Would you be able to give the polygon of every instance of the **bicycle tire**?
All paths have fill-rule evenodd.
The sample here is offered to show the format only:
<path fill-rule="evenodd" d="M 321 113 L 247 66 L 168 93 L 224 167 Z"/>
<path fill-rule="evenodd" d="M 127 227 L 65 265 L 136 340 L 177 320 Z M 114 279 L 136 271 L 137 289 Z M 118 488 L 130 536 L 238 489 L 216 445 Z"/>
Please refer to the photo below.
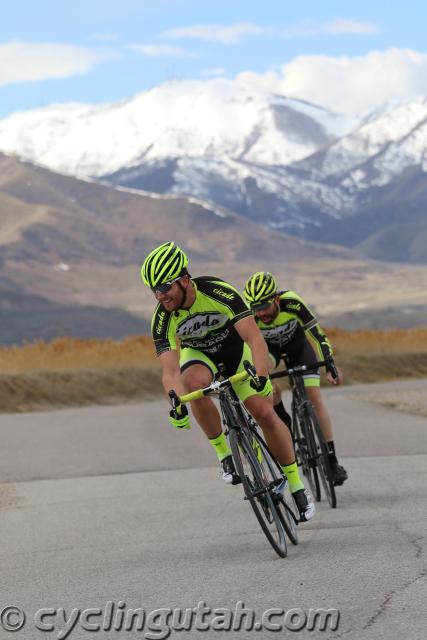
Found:
<path fill-rule="evenodd" d="M 312 426 L 312 432 L 317 459 L 317 467 L 319 476 L 323 486 L 324 492 L 331 507 L 332 508 L 336 508 L 337 502 L 335 489 L 332 477 L 332 473 L 329 461 L 328 448 L 315 412 L 313 408 L 308 404 L 307 410 Z"/>
<path fill-rule="evenodd" d="M 298 464 L 301 468 L 303 473 L 309 484 L 312 495 L 318 503 L 321 499 L 321 493 L 319 477 L 316 464 L 316 458 L 314 454 L 315 450 L 315 443 L 313 438 L 311 425 L 307 414 L 304 410 L 300 417 L 293 403 L 292 410 L 292 425 L 294 437 L 294 444 L 296 456 Z"/>
<path fill-rule="evenodd" d="M 245 494 L 266 537 L 272 547 L 280 557 L 287 557 L 287 546 L 284 528 L 270 493 L 263 478 L 259 463 L 244 432 L 231 428 L 229 435 L 230 446 L 237 471 L 242 481 Z M 277 534 L 277 538 L 272 534 L 275 530 Z"/>
<path fill-rule="evenodd" d="M 260 463 L 267 480 L 270 484 L 278 486 L 279 481 L 285 482 L 281 487 L 280 493 L 274 492 L 273 499 L 276 505 L 277 512 L 284 528 L 286 534 L 292 544 L 297 545 L 298 541 L 297 524 L 299 520 L 299 516 L 287 480 L 283 474 L 281 467 L 270 450 L 267 444 L 261 435 L 256 431 L 252 431 L 252 437 L 256 442 L 262 453 L 262 461 Z"/>

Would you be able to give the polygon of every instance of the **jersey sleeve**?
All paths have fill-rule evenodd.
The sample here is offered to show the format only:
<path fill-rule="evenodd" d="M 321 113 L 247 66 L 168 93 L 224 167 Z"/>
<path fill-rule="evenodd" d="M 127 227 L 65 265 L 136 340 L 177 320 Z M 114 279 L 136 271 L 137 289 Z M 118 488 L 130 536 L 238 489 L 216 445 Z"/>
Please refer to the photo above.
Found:
<path fill-rule="evenodd" d="M 280 309 L 289 313 L 294 313 L 298 321 L 302 326 L 304 330 L 311 338 L 316 348 L 319 358 L 326 359 L 333 357 L 333 352 L 332 347 L 326 335 L 320 326 L 316 317 L 305 303 L 302 298 L 292 291 L 287 291 L 285 295 L 280 300 Z"/>
<path fill-rule="evenodd" d="M 161 305 L 158 305 L 153 316 L 151 326 L 152 335 L 157 356 L 159 356 L 163 353 L 168 351 L 177 349 L 175 331 L 172 315 L 165 310 Z"/>
<path fill-rule="evenodd" d="M 223 307 L 225 307 L 231 324 L 234 324 L 243 318 L 252 315 L 252 312 L 247 305 L 243 298 L 235 288 L 226 282 L 219 279 L 207 278 L 200 277 L 195 279 L 199 290 L 217 302 Z"/>

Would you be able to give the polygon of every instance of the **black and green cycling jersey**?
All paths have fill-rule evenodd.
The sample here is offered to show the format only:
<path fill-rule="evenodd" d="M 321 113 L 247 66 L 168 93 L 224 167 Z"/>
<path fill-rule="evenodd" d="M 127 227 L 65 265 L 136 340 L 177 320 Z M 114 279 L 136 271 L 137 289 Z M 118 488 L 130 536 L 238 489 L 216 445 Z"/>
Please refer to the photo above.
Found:
<path fill-rule="evenodd" d="M 294 291 L 289 291 L 279 292 L 279 313 L 271 324 L 264 324 L 255 314 L 255 319 L 267 343 L 269 350 L 276 354 L 285 355 L 293 354 L 301 350 L 307 335 L 316 350 L 319 359 L 331 358 L 333 353 L 331 344 L 318 323 L 317 319 L 301 298 Z"/>
<path fill-rule="evenodd" d="M 154 313 L 151 327 L 157 355 L 168 351 L 177 349 L 177 337 L 179 340 L 181 349 L 190 348 L 195 349 L 207 355 L 215 362 L 221 362 L 225 359 L 239 362 L 245 344 L 233 325 L 241 319 L 251 315 L 251 311 L 236 289 L 219 278 L 205 276 L 192 279 L 196 294 L 195 301 L 189 309 L 182 309 L 172 312 L 167 312 L 160 302 Z"/>

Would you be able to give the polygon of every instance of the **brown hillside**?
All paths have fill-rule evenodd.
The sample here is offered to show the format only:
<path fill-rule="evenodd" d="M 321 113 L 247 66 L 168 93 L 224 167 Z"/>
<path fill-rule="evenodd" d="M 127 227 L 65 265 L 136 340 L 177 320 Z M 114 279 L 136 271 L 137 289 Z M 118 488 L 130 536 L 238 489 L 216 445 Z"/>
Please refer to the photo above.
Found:
<path fill-rule="evenodd" d="M 95 262 L 110 265 L 137 264 L 149 249 L 170 238 L 184 245 L 192 257 L 220 262 L 262 257 L 271 252 L 296 261 L 316 257 L 350 257 L 351 253 L 342 249 L 309 243 L 282 235 L 250 222 L 231 212 L 199 203 L 192 199 L 175 197 L 151 197 L 61 175 L 0 154 L 0 205 L 1 209 L 0 236 L 10 236 L 10 243 L 3 242 L 0 254 L 4 258 L 16 260 L 23 259 L 50 264 L 60 261 L 78 263 Z M 15 215 L 9 211 L 11 207 L 19 213 L 19 228 L 11 235 L 10 227 Z M 31 207 L 26 213 L 25 206 Z"/>
<path fill-rule="evenodd" d="M 142 286 L 139 277 L 139 266 L 147 251 L 169 238 L 177 241 L 188 251 L 191 261 L 190 270 L 194 275 L 211 274 L 225 278 L 240 288 L 253 271 L 270 270 L 276 274 L 280 287 L 296 290 L 320 314 L 327 317 L 360 310 L 365 321 L 369 314 L 371 326 L 376 326 L 376 318 L 384 315 L 383 310 L 392 306 L 398 322 L 399 314 L 395 309 L 427 305 L 427 267 L 379 263 L 359 258 L 346 249 L 302 241 L 265 228 L 227 211 L 188 198 L 151 196 L 64 176 L 0 154 L 0 262 L 3 278 L 7 278 L 17 290 L 30 295 L 41 296 L 62 305 L 94 305 L 100 307 L 116 307 L 149 320 L 153 306 L 152 294 Z M 35 335 L 19 335 L 30 339 Z"/>

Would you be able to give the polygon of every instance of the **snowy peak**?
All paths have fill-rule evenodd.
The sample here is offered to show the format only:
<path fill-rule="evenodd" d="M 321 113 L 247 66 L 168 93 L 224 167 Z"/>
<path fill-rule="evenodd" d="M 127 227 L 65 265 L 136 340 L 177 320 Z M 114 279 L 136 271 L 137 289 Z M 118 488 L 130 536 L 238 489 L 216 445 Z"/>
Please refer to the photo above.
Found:
<path fill-rule="evenodd" d="M 76 104 L 60 105 L 14 114 L 0 122 L 0 149 L 61 172 L 81 176 L 101 176 L 145 162 L 153 162 L 185 156 L 196 158 L 207 156 L 238 159 L 268 165 L 286 165 L 306 157 L 357 125 L 357 120 L 338 115 L 309 103 L 247 88 L 240 84 L 222 79 L 207 82 L 187 81 L 167 82 L 126 101 L 98 106 Z"/>
<path fill-rule="evenodd" d="M 394 108 L 390 112 L 382 113 L 375 119 L 371 119 L 356 130 L 333 143 L 326 149 L 300 163 L 299 167 L 309 172 L 312 177 L 328 178 L 341 176 L 353 172 L 364 172 L 363 165 L 369 164 L 380 176 L 381 182 L 387 182 L 392 176 L 400 173 L 410 165 L 422 165 L 425 161 L 425 153 L 427 149 L 427 100 L 423 98 Z"/>
<path fill-rule="evenodd" d="M 390 204 L 395 207 L 393 234 L 400 224 L 401 211 L 407 211 L 407 202 L 417 203 L 412 224 L 415 236 L 427 202 L 427 99 L 423 97 L 404 103 L 387 104 L 362 119 L 340 115 L 306 102 L 247 86 L 241 81 L 216 79 L 209 81 L 170 81 L 125 101 L 101 105 L 66 104 L 14 114 L 0 122 L 0 150 L 64 174 L 87 178 L 102 178 L 118 187 L 199 198 L 236 212 L 253 221 L 305 238 L 346 244 L 345 236 L 359 237 L 362 226 L 369 239 L 371 215 L 377 215 L 381 223 L 377 234 L 384 246 L 396 246 L 380 234 L 387 221 Z M 364 246 L 379 246 L 375 242 L 363 239 Z M 359 219 L 364 223 L 356 223 L 356 218 L 364 211 L 370 212 Z M 411 255 L 419 259 L 420 253 L 414 250 Z"/>

